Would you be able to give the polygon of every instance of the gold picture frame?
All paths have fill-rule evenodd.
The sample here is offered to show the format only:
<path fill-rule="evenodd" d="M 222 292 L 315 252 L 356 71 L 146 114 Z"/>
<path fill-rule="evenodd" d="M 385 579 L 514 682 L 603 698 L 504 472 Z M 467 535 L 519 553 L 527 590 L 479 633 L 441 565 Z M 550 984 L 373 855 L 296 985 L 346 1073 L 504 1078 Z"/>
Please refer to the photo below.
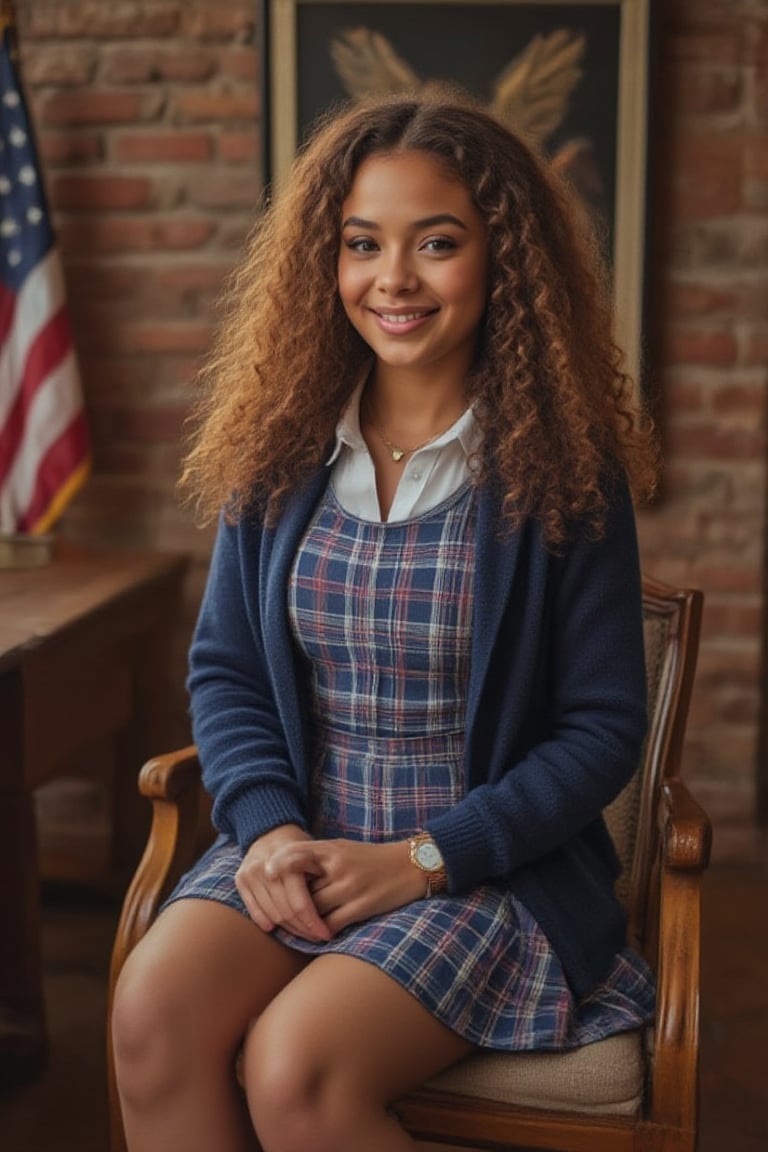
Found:
<path fill-rule="evenodd" d="M 315 117 L 337 101 L 355 97 L 366 84 L 405 84 L 409 77 L 423 83 L 435 78 L 456 81 L 495 108 L 503 106 L 505 84 L 515 88 L 514 67 L 530 67 L 537 52 L 542 75 L 555 74 L 559 85 L 543 146 L 554 163 L 580 165 L 573 180 L 587 189 L 601 226 L 607 260 L 612 270 L 617 340 L 626 354 L 628 370 L 639 383 L 647 372 L 646 323 L 648 212 L 648 134 L 653 0 L 502 0 L 335 0 L 260 0 L 264 45 L 264 183 L 279 188 L 304 133 Z"/>

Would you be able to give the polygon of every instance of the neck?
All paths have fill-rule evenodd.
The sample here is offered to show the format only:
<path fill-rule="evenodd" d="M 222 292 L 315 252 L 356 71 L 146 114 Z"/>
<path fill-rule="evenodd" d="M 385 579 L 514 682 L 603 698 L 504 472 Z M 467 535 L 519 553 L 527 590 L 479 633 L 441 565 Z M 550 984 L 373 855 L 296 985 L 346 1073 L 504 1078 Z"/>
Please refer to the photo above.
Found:
<path fill-rule="evenodd" d="M 439 386 L 433 379 L 427 382 L 394 378 L 373 372 L 363 392 L 361 410 L 363 417 L 386 432 L 399 435 L 406 440 L 415 442 L 445 430 L 464 412 L 468 402 L 463 381 Z"/>
<path fill-rule="evenodd" d="M 360 409 L 360 425 L 371 451 L 374 446 L 371 433 L 386 454 L 385 458 L 395 465 L 404 465 L 412 454 L 437 439 L 450 428 L 461 415 L 467 405 L 464 396 L 445 404 L 435 404 L 430 396 L 430 403 L 421 405 L 411 403 L 404 406 L 390 405 L 386 410 L 390 416 L 382 415 L 377 407 L 379 395 L 368 389 L 363 394 Z"/>

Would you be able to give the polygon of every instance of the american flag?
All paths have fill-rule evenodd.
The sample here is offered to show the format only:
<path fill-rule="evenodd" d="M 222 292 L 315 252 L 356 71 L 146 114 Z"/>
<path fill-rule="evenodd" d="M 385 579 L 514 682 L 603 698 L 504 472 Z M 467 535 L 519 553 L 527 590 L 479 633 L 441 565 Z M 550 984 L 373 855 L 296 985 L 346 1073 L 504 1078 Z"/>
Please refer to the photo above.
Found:
<path fill-rule="evenodd" d="M 83 482 L 89 470 L 89 441 L 60 262 L 46 208 L 45 195 L 31 127 L 16 66 L 12 5 L 4 1 L 0 9 L 0 305 L 0 533 L 36 534 L 48 531 Z"/>

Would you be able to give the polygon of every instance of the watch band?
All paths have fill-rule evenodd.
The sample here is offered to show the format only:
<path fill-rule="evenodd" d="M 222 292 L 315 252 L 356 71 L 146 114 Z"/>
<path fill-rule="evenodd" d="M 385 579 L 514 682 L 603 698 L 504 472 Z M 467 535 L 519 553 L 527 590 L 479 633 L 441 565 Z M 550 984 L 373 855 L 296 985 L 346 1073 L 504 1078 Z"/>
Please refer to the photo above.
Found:
<path fill-rule="evenodd" d="M 438 893 L 446 891 L 448 882 L 447 871 L 441 854 L 435 842 L 428 832 L 420 831 L 411 838 L 409 847 L 411 863 L 423 873 L 426 879 L 426 896 L 430 897 Z"/>

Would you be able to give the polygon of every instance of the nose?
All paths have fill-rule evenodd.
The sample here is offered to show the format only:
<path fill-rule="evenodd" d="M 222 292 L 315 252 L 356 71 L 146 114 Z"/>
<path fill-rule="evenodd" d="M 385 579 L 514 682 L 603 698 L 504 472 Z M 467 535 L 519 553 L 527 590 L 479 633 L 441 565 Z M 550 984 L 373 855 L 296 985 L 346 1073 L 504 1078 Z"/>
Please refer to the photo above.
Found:
<path fill-rule="evenodd" d="M 418 285 L 418 278 L 415 270 L 406 253 L 399 251 L 392 251 L 382 260 L 377 277 L 377 287 L 381 292 L 392 296 L 414 291 Z"/>

